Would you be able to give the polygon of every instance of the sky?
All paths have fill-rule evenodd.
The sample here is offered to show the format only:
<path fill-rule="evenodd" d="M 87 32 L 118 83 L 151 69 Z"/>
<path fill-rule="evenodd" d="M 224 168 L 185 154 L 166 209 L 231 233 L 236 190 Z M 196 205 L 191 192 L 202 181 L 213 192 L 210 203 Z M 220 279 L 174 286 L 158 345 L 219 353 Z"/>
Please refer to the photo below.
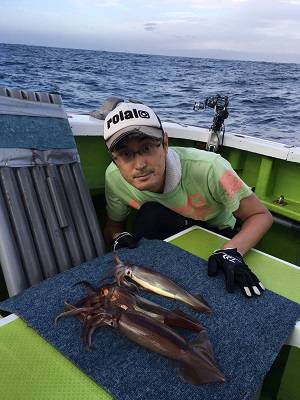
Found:
<path fill-rule="evenodd" d="M 136 0 L 53 0 L 45 2 L 38 0 L 0 0 L 0 42 L 34 45 L 113 51 L 135 53 L 230 59 L 300 63 L 300 0 Z"/>

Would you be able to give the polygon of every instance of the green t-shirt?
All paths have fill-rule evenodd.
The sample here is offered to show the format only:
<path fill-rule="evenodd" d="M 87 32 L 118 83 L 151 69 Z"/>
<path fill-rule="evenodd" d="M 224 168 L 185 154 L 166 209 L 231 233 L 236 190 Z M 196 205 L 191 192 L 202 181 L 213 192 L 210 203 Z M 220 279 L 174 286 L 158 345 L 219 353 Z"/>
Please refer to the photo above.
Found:
<path fill-rule="evenodd" d="M 146 191 L 140 191 L 128 183 L 121 175 L 116 165 L 112 162 L 106 170 L 105 183 L 105 189 L 107 205 L 107 213 L 110 219 L 118 222 L 124 221 L 132 208 L 139 209 L 143 203 L 153 201 L 158 202 L 184 216 L 196 220 L 206 221 L 210 225 L 221 229 L 234 226 L 236 221 L 232 213 L 239 208 L 240 200 L 251 195 L 252 191 L 238 176 L 232 168 L 229 162 L 217 154 L 192 148 L 171 147 L 179 155 L 181 166 L 181 178 L 175 189 L 167 193 L 157 193 Z"/>

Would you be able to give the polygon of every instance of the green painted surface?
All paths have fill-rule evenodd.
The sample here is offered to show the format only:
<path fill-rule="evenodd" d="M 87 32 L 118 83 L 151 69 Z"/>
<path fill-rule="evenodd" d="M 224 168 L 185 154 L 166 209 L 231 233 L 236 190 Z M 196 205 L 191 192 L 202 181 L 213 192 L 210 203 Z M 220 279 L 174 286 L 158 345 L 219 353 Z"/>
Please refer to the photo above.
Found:
<path fill-rule="evenodd" d="M 300 170 L 300 163 L 295 163 L 256 154 L 237 149 L 229 148 L 224 148 L 220 153 L 228 160 L 239 175 L 250 187 L 255 188 L 255 191 L 259 198 L 263 200 L 266 206 L 272 211 L 296 221 L 300 221 L 300 185 L 296 183 L 299 182 Z M 284 206 L 274 203 L 282 194 L 287 202 Z"/>
<path fill-rule="evenodd" d="M 275 195 L 279 197 L 282 193 L 286 197 L 288 202 L 289 199 L 295 201 L 300 207 L 300 187 L 299 183 L 300 169 L 300 163 L 287 162 L 283 160 L 276 160 L 273 172 L 274 185 L 273 190 Z"/>
<path fill-rule="evenodd" d="M 267 196 L 271 191 L 272 185 L 272 175 L 273 160 L 270 158 L 266 157 L 262 157 L 257 179 L 256 188 L 255 192 L 259 198 L 263 198 Z"/>
<path fill-rule="evenodd" d="M 300 303 L 300 268 L 292 268 L 285 264 L 279 259 L 273 258 L 252 250 L 247 253 L 245 259 L 249 266 L 253 271 L 261 280 L 266 287 L 276 293 L 277 293 L 294 301 Z M 199 229 L 195 229 L 175 239 L 173 239 L 171 243 L 196 255 L 204 259 L 208 259 L 209 256 L 213 251 L 222 247 L 226 240 L 205 230 Z"/>
<path fill-rule="evenodd" d="M 297 265 L 300 265 L 300 233 L 295 232 L 290 229 L 274 223 L 272 227 L 262 239 L 256 247 L 258 249 L 279 258 Z"/>
<path fill-rule="evenodd" d="M 273 364 L 270 370 L 266 375 L 264 381 L 261 394 L 262 394 L 261 400 L 273 400 L 278 399 L 279 390 L 283 381 L 283 376 L 286 368 L 292 365 L 294 367 L 295 365 L 292 359 L 289 361 L 290 352 L 294 349 L 288 346 L 283 346 L 279 354 Z M 299 395 L 296 385 L 292 381 L 290 390 L 295 395 Z"/>
<path fill-rule="evenodd" d="M 300 400 L 300 377 L 299 373 L 300 369 L 300 348 L 291 348 L 289 355 L 289 361 L 284 371 L 279 390 L 277 400 Z M 294 389 L 297 388 L 297 390 Z"/>
<path fill-rule="evenodd" d="M 274 202 L 279 199 L 279 197 L 285 192 L 281 190 L 281 194 L 275 194 L 271 196 L 265 197 L 261 197 L 261 200 L 270 211 L 284 216 L 296 221 L 300 222 L 300 202 L 296 201 L 298 202 L 292 200 L 285 196 L 286 201 L 287 199 L 287 204 L 281 206 L 275 203 Z"/>
<path fill-rule="evenodd" d="M 80 136 L 76 138 L 76 142 L 77 146 L 80 156 L 81 163 L 87 182 L 88 186 L 92 192 L 103 192 L 104 188 L 105 176 L 105 172 L 107 167 L 111 161 L 104 142 L 102 137 L 94 137 Z"/>
<path fill-rule="evenodd" d="M 106 391 L 99 386 L 70 362 L 30 328 L 20 319 L 3 326 L 0 330 L 0 398 L 3 400 L 57 400 L 61 399 L 66 400 L 107 400 L 112 398 Z"/>

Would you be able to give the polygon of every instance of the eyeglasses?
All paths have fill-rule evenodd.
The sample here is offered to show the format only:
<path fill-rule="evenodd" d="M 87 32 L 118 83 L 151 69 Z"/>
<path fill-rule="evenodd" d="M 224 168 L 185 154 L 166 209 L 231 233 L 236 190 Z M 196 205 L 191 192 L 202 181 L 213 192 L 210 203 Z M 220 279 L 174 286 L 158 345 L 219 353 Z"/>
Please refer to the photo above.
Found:
<path fill-rule="evenodd" d="M 134 151 L 130 149 L 126 148 L 118 150 L 113 152 L 112 156 L 112 160 L 121 162 L 126 163 L 132 162 L 134 159 L 136 154 L 138 154 L 141 156 L 153 156 L 162 143 L 162 141 L 158 142 L 160 143 L 154 142 L 147 142 L 140 146 L 139 150 Z"/>

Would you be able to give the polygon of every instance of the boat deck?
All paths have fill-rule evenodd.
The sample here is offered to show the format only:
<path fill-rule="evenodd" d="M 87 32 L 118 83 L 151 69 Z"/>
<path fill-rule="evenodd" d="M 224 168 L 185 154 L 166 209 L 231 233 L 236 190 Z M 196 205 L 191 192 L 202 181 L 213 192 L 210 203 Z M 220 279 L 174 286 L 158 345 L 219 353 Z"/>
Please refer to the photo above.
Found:
<path fill-rule="evenodd" d="M 101 399 L 105 400 L 111 398 L 109 394 L 78 369 L 68 360 L 17 317 L 10 316 L 0 320 L 0 388 L 3 399 L 56 399 L 73 400 L 86 398 L 91 399 Z M 267 288 L 300 304 L 300 294 L 298 289 L 300 285 L 300 268 L 253 249 L 247 254 L 246 259 L 251 267 L 260 278 Z M 202 228 L 194 227 L 170 238 L 167 241 L 189 252 L 206 260 L 213 250 L 222 246 L 225 238 Z M 296 363 L 299 363 L 300 349 L 289 347 L 284 356 L 288 358 L 285 368 L 281 372 L 279 389 L 277 386 L 277 393 L 288 392 L 291 399 L 300 398 L 299 386 L 293 372 L 299 370 Z M 300 347 L 300 341 L 299 337 L 300 327 L 299 322 L 289 340 L 290 345 Z M 266 394 L 261 396 L 261 400 L 271 398 Z M 286 373 L 288 369 L 290 373 Z"/>

